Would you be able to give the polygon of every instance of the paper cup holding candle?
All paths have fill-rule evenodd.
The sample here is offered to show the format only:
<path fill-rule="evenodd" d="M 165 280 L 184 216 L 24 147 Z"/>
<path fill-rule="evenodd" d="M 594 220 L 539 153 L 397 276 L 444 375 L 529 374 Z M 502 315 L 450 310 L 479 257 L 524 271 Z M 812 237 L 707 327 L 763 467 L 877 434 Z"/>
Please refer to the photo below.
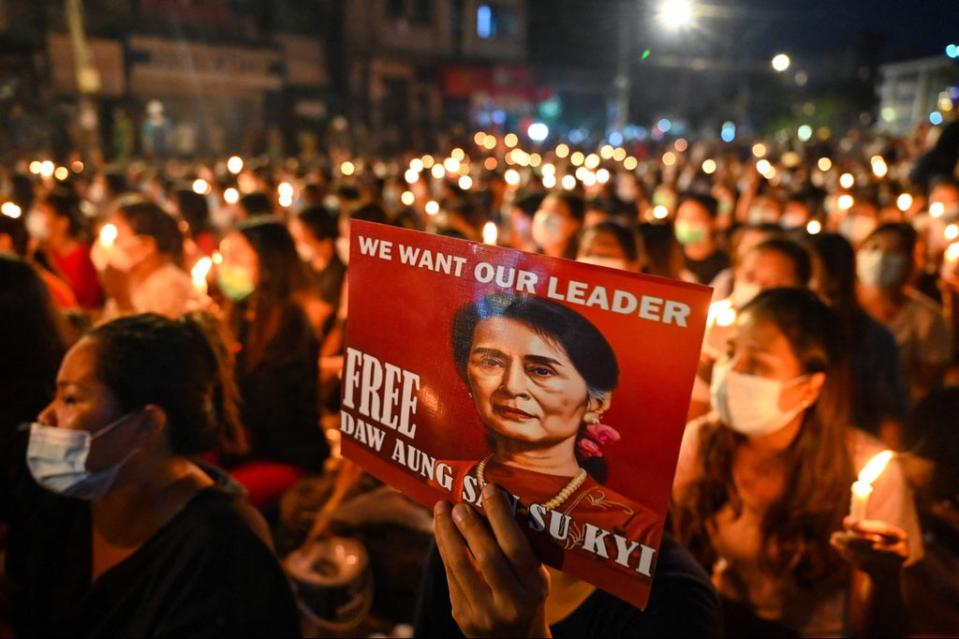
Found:
<path fill-rule="evenodd" d="M 850 517 L 854 523 L 861 521 L 866 518 L 866 512 L 869 499 L 873 491 L 872 484 L 884 470 L 894 454 L 891 450 L 886 450 L 879 453 L 870 459 L 859 473 L 857 481 L 852 484 L 852 493 L 850 511 Z"/>

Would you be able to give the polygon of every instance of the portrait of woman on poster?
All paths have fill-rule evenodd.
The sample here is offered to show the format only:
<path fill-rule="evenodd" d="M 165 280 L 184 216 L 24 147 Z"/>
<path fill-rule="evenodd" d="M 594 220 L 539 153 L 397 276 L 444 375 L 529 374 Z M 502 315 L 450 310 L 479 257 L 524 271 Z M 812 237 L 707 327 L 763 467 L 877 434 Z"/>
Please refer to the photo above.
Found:
<path fill-rule="evenodd" d="M 565 549 L 573 548 L 583 537 L 586 522 L 638 542 L 652 544 L 658 535 L 657 513 L 604 486 L 608 470 L 602 448 L 621 439 L 616 429 L 601 422 L 612 403 L 613 390 L 618 386 L 619 368 L 613 349 L 597 328 L 581 315 L 556 302 L 530 296 L 491 295 L 461 307 L 453 318 L 451 339 L 455 366 L 471 397 L 491 452 L 480 460 L 446 462 L 454 469 L 453 495 L 461 495 L 468 476 L 477 493 L 490 481 L 518 496 L 524 508 L 536 503 L 570 517 L 564 541 Z"/>

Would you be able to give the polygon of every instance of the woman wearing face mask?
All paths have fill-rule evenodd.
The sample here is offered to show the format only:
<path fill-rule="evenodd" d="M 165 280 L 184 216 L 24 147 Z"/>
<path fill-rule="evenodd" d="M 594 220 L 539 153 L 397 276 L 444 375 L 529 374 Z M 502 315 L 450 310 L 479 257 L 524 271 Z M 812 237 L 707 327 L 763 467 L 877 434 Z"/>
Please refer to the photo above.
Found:
<path fill-rule="evenodd" d="M 695 380 L 688 418 L 693 419 L 705 415 L 711 408 L 709 389 L 714 363 L 724 355 L 730 335 L 735 329 L 734 322 L 739 311 L 764 290 L 783 287 L 804 287 L 809 283 L 812 272 L 811 259 L 805 248 L 792 240 L 774 236 L 749 249 L 737 265 L 735 282 L 730 297 L 715 303 L 711 310 L 702 348 L 698 373 Z"/>
<path fill-rule="evenodd" d="M 731 636 L 799 633 L 816 636 L 893 634 L 905 630 L 900 588 L 900 568 L 921 558 L 922 548 L 912 497 L 895 460 L 874 484 L 865 520 L 856 524 L 845 518 L 850 502 L 850 487 L 855 475 L 883 447 L 863 432 L 847 426 L 848 395 L 838 321 L 833 312 L 811 292 L 800 289 L 776 289 L 763 292 L 740 312 L 727 358 L 718 364 L 710 386 L 716 413 L 687 426 L 675 477 L 673 522 L 679 537 L 713 572 L 713 582 L 726 602 L 727 631 Z M 829 545 L 838 545 L 847 563 Z M 845 535 L 832 535 L 845 527 Z"/>
<path fill-rule="evenodd" d="M 189 275 L 181 267 L 183 252 L 183 238 L 176 221 L 154 203 L 140 196 L 125 196 L 118 201 L 116 208 L 107 223 L 112 226 L 112 235 L 106 236 L 103 232 L 91 251 L 91 259 L 100 272 L 110 298 L 104 311 L 105 317 L 115 317 L 122 314 L 152 312 L 175 318 L 189 311 L 205 308 L 207 301 L 205 295 L 196 289 Z"/>
<path fill-rule="evenodd" d="M 98 282 L 96 270 L 90 258 L 90 247 L 85 238 L 84 223 L 79 207 L 79 200 L 66 188 L 56 188 L 38 201 L 27 217 L 27 226 L 32 236 L 40 242 L 40 246 L 50 259 L 53 265 L 63 276 L 72 289 L 81 308 L 94 309 L 101 305 L 103 295 Z"/>
<path fill-rule="evenodd" d="M 262 463 L 235 468 L 233 474 L 250 489 L 255 504 L 267 503 L 277 496 L 277 486 L 285 487 L 286 482 L 259 482 L 282 474 L 287 477 L 292 470 L 270 465 L 280 464 L 310 472 L 319 472 L 330 451 L 319 423 L 318 400 L 318 342 L 299 301 L 306 288 L 305 268 L 297 253 L 293 239 L 283 224 L 269 217 L 246 221 L 222 240 L 220 246 L 222 261 L 218 266 L 217 280 L 220 290 L 227 299 L 224 309 L 231 330 L 237 341 L 236 379 L 241 393 L 243 422 L 251 432 L 250 460 Z"/>
<path fill-rule="evenodd" d="M 692 281 L 709 285 L 717 275 L 729 266 L 728 255 L 718 246 L 716 234 L 716 221 L 718 213 L 718 202 L 709 195 L 690 193 L 683 196 L 677 209 L 675 225 L 676 237 L 683 246 L 685 257 L 685 267 Z"/>
<path fill-rule="evenodd" d="M 815 290 L 834 309 L 840 321 L 844 344 L 852 375 L 853 390 L 851 407 L 855 425 L 878 437 L 889 446 L 897 449 L 901 447 L 901 431 L 907 408 L 907 396 L 900 372 L 897 346 L 891 333 L 863 310 L 856 296 L 856 264 L 855 253 L 849 242 L 841 234 L 821 233 L 806 239 L 816 261 Z"/>
<path fill-rule="evenodd" d="M 551 193 L 542 202 L 539 209 L 534 216 L 531 229 L 532 239 L 542 253 L 554 257 L 574 259 L 577 251 L 576 238 L 583 224 L 585 216 L 585 203 L 580 196 L 570 193 Z"/>
<path fill-rule="evenodd" d="M 153 637 L 178 635 L 217 636 L 258 634 L 300 636 L 296 609 L 286 580 L 272 552 L 266 524 L 248 504 L 240 488 L 223 473 L 192 458 L 218 444 L 238 448 L 244 440 L 230 409 L 227 377 L 201 319 L 186 317 L 175 321 L 153 314 L 126 317 L 104 324 L 79 341 L 66 355 L 57 377 L 57 397 L 22 434 L 27 437 L 24 467 L 11 469 L 10 490 L 1 499 L 3 518 L 11 523 L 6 572 L 15 585 L 14 625 L 18 636 L 132 636 Z"/>
<path fill-rule="evenodd" d="M 340 259 L 335 247 L 338 231 L 338 221 L 336 215 L 322 207 L 309 207 L 288 220 L 287 226 L 295 242 L 297 252 L 307 268 L 313 298 L 306 308 L 311 323 L 318 336 L 324 336 L 329 330 L 339 302 L 346 275 L 346 266 Z"/>
<path fill-rule="evenodd" d="M 639 256 L 639 238 L 635 233 L 618 223 L 608 221 L 599 223 L 584 230 L 578 243 L 579 247 L 577 261 L 606 267 L 635 272 L 639 272 L 641 267 Z"/>
<path fill-rule="evenodd" d="M 902 377 L 912 401 L 917 401 L 941 385 L 952 355 L 952 338 L 942 310 L 936 303 L 909 286 L 914 267 L 914 256 L 917 239 L 916 232 L 910 225 L 903 223 L 881 225 L 865 239 L 857 251 L 857 267 L 859 300 L 865 310 L 877 321 L 890 330 L 898 346 Z"/>

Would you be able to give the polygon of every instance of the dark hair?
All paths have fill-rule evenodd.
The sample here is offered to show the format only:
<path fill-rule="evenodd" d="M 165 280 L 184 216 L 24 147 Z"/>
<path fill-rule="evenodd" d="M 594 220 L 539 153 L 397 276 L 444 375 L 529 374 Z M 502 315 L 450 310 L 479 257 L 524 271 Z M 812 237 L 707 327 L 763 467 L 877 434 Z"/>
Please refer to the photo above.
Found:
<path fill-rule="evenodd" d="M 583 378 L 591 395 L 609 393 L 618 385 L 619 369 L 615 354 L 610 344 L 595 326 L 580 314 L 556 302 L 533 296 L 515 296 L 492 294 L 458 308 L 453 318 L 451 332 L 451 344 L 454 364 L 461 378 L 469 386 L 467 367 L 476 328 L 481 321 L 496 317 L 514 320 L 525 325 L 547 340 L 563 348 L 576 370 Z M 578 458 L 579 463 L 599 481 L 604 481 L 606 473 L 605 461 L 601 458 Z"/>
<path fill-rule="evenodd" d="M 442 206 L 447 213 L 460 217 L 469 227 L 479 230 L 487 219 L 482 209 L 471 200 L 465 197 L 458 197 L 445 202 Z"/>
<path fill-rule="evenodd" d="M 195 237 L 202 232 L 210 231 L 211 229 L 208 204 L 206 198 L 192 190 L 192 188 L 181 187 L 176 189 L 174 193 L 174 199 L 181 218 L 188 224 L 190 235 Z"/>
<path fill-rule="evenodd" d="M 129 186 L 126 173 L 122 169 L 116 168 L 110 168 L 103 172 L 104 180 L 107 188 L 114 197 L 121 195 L 129 190 Z"/>
<path fill-rule="evenodd" d="M 274 211 L 272 202 L 267 194 L 260 192 L 254 192 L 243 195 L 239 200 L 239 204 L 248 217 L 253 217 L 261 215 L 272 215 Z"/>
<path fill-rule="evenodd" d="M 582 233 L 582 237 L 585 237 L 587 233 L 605 233 L 612 236 L 625 253 L 627 260 L 634 262 L 638 259 L 639 253 L 638 239 L 635 233 L 621 224 L 611 221 L 603 221 L 587 228 Z"/>
<path fill-rule="evenodd" d="M 382 207 L 374 203 L 369 203 L 356 206 L 348 210 L 349 219 L 356 220 L 367 221 L 384 224 L 388 223 L 388 216 Z"/>
<path fill-rule="evenodd" d="M 317 240 L 332 239 L 338 237 L 338 223 L 337 216 L 321 206 L 312 206 L 300 212 L 297 217 L 301 222 Z"/>
<path fill-rule="evenodd" d="M 84 219 L 79 207 L 79 198 L 70 189 L 63 187 L 56 187 L 43 197 L 42 202 L 48 206 L 55 216 L 68 219 L 68 233 L 70 237 L 75 238 L 81 237 L 85 230 Z"/>
<path fill-rule="evenodd" d="M 821 233 L 807 237 L 806 242 L 818 257 L 821 268 L 818 273 L 819 293 L 830 302 L 841 316 L 847 316 L 852 309 L 859 308 L 856 296 L 856 269 L 855 252 L 852 246 L 843 235 L 832 233 Z"/>
<path fill-rule="evenodd" d="M 54 394 L 56 373 L 66 348 L 65 327 L 54 306 L 46 285 L 31 265 L 13 255 L 0 253 L 0 315 L 3 319 L 4 328 L 0 333 L 0 389 L 0 428 L 14 427 L 21 422 L 33 419 Z"/>
<path fill-rule="evenodd" d="M 256 296 L 263 300 L 273 302 L 284 302 L 304 288 L 306 284 L 303 266 L 296 251 L 294 240 L 285 225 L 278 220 L 262 217 L 245 221 L 239 224 L 237 229 L 251 245 L 258 257 L 259 273 Z"/>
<path fill-rule="evenodd" d="M 888 234 L 896 236 L 900 243 L 902 252 L 907 256 L 907 263 L 911 269 L 912 262 L 912 258 L 918 239 L 918 233 L 910 223 L 902 222 L 889 222 L 881 225 L 876 228 L 863 240 L 863 244 L 876 236 L 883 234 Z"/>
<path fill-rule="evenodd" d="M 526 216 L 531 218 L 539 208 L 546 194 L 542 192 L 525 192 L 517 195 L 513 202 L 512 206 L 523 212 Z"/>
<path fill-rule="evenodd" d="M 564 203 L 568 210 L 572 218 L 581 224 L 585 218 L 585 202 L 583 198 L 577 194 L 565 192 L 552 192 L 546 197 L 553 197 Z"/>
<path fill-rule="evenodd" d="M 678 278 L 680 273 L 672 273 L 670 269 L 674 251 L 678 250 L 678 243 L 671 223 L 645 223 L 640 225 L 639 230 L 644 247 L 646 264 L 644 266 L 644 271 L 649 273 Z"/>
<path fill-rule="evenodd" d="M 117 211 L 131 227 L 135 234 L 150 237 L 154 239 L 158 253 L 171 257 L 175 263 L 181 264 L 183 256 L 183 238 L 176 220 L 157 205 L 150 200 L 138 195 L 127 195 L 120 198 L 117 203 Z"/>
<path fill-rule="evenodd" d="M 779 574 L 791 573 L 802 588 L 822 587 L 825 581 L 846 576 L 845 565 L 829 544 L 830 532 L 840 529 L 848 508 L 848 490 L 853 477 L 852 461 L 849 452 L 848 375 L 837 318 L 833 311 L 812 292 L 802 288 L 781 288 L 763 291 L 741 311 L 775 325 L 787 339 L 805 374 L 823 372 L 825 380 L 816 404 L 806 410 L 800 432 L 784 453 L 787 487 L 777 502 L 769 507 L 760 525 L 763 542 L 760 557 L 762 563 Z M 701 431 L 697 463 L 704 474 L 691 484 L 675 502 L 673 523 L 679 537 L 707 566 L 717 560 L 710 541 L 710 524 L 724 507 L 729 505 L 738 516 L 744 506 L 732 477 L 733 459 L 746 438 L 731 429 L 714 422 L 706 425 Z"/>
<path fill-rule="evenodd" d="M 696 192 L 685 192 L 680 197 L 676 209 L 684 203 L 689 202 L 693 202 L 704 208 L 711 219 L 716 219 L 718 216 L 719 205 L 717 199 L 707 194 Z"/>
<path fill-rule="evenodd" d="M 19 217 L 15 218 L 0 213 L 0 235 L 8 235 L 11 239 L 13 250 L 18 256 L 26 257 L 29 244 L 29 236 L 25 224 L 25 216 L 22 212 Z"/>
<path fill-rule="evenodd" d="M 247 369 L 251 369 L 261 360 L 271 340 L 276 336 L 282 318 L 307 286 L 306 268 L 298 256 L 293 238 L 284 224 L 270 217 L 261 217 L 241 222 L 237 228 L 257 254 L 259 279 L 254 293 L 247 301 L 232 305 L 230 314 L 232 327 L 239 333 L 239 327 L 243 324 L 246 309 L 253 304 L 254 318 L 252 324 L 246 332 L 242 362 Z"/>
<path fill-rule="evenodd" d="M 24 212 L 28 211 L 33 204 L 35 199 L 34 186 L 34 181 L 31 176 L 20 173 L 15 173 L 10 177 L 12 190 L 11 197 L 12 201 L 19 205 Z"/>
<path fill-rule="evenodd" d="M 247 449 L 246 435 L 239 421 L 229 351 L 218 337 L 215 318 L 201 314 L 188 314 L 175 321 L 157 314 L 143 314 L 124 317 L 96 327 L 85 339 L 93 340 L 97 347 L 96 376 L 114 393 L 122 411 L 129 412 L 153 404 L 166 412 L 170 446 L 176 454 L 190 456 L 208 451 L 218 446 L 230 453 L 241 453 Z"/>
<path fill-rule="evenodd" d="M 764 240 L 749 252 L 762 252 L 767 251 L 779 253 L 785 257 L 791 262 L 798 286 L 807 286 L 812 276 L 812 263 L 808 251 L 798 242 L 782 237 L 775 237 Z"/>

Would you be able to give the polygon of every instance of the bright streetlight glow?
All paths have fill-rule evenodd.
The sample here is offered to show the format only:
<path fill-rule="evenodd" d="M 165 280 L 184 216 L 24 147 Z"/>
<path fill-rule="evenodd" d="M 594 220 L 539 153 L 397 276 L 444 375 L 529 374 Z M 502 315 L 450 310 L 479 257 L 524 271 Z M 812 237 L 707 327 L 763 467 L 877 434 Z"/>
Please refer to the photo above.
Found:
<path fill-rule="evenodd" d="M 791 66 L 791 58 L 786 53 L 779 53 L 772 58 L 771 63 L 773 69 L 777 72 L 784 72 Z"/>
<path fill-rule="evenodd" d="M 547 125 L 541 122 L 535 122 L 530 124 L 527 130 L 527 134 L 530 139 L 535 142 L 543 142 L 549 135 L 549 129 Z"/>
<path fill-rule="evenodd" d="M 662 0 L 657 11 L 657 18 L 660 24 L 670 31 L 676 31 L 692 26 L 694 19 L 694 8 L 692 0 Z"/>

